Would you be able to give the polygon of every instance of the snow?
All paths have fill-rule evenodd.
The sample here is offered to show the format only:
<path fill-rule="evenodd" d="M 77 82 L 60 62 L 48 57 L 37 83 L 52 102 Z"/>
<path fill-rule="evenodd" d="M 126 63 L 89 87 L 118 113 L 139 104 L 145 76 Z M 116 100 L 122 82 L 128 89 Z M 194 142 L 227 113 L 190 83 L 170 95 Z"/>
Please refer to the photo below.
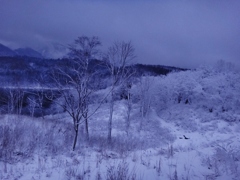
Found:
<path fill-rule="evenodd" d="M 66 175 L 71 176 L 73 180 L 77 174 L 85 174 L 85 179 L 95 179 L 99 172 L 104 180 L 107 170 L 111 166 L 117 166 L 123 162 L 127 163 L 129 167 L 129 171 L 135 171 L 137 178 L 144 179 L 173 179 L 176 170 L 179 179 L 209 179 L 206 177 L 218 176 L 214 179 L 236 179 L 235 175 L 228 171 L 220 171 L 226 165 L 215 163 L 213 158 L 216 154 L 216 148 L 221 147 L 230 147 L 229 151 L 238 149 L 240 136 L 239 131 L 239 125 L 219 120 L 219 121 L 201 123 L 196 118 L 195 123 L 197 124 L 198 130 L 191 132 L 173 123 L 160 118 L 153 111 L 150 116 L 155 125 L 158 120 L 159 124 L 158 130 L 163 129 L 167 129 L 172 136 L 175 137 L 173 141 L 162 143 L 150 136 L 157 134 L 157 132 L 150 133 L 143 131 L 136 135 L 142 138 L 147 137 L 160 144 L 150 147 L 132 151 L 122 154 L 113 150 L 106 149 L 100 152 L 93 148 L 83 147 L 77 152 L 70 152 L 63 155 L 51 156 L 34 155 L 33 157 L 22 162 L 21 161 L 15 164 L 4 164 L 4 162 L 0 162 L 1 167 L 7 166 L 7 169 L 4 173 L 4 167 L 0 172 L 1 179 L 13 179 L 13 178 L 25 180 L 26 179 L 67 179 Z M 113 132 L 114 136 L 123 136 L 124 132 L 119 127 L 122 121 L 121 114 L 116 113 L 114 121 L 118 121 L 118 126 L 116 126 Z M 120 111 L 124 109 L 122 101 L 116 104 Z M 98 125 L 95 129 L 105 131 L 104 126 Z M 100 124 L 103 124 L 107 122 L 105 117 Z M 216 168 L 220 168 L 218 174 L 216 174 Z M 185 134 L 188 139 L 183 139 Z M 91 124 L 95 123 L 93 120 Z"/>
<path fill-rule="evenodd" d="M 156 78 L 156 86 L 152 88 L 152 92 L 159 93 L 155 97 L 147 116 L 143 119 L 142 129 L 139 129 L 141 116 L 139 110 L 139 104 L 133 104 L 129 135 L 125 132 L 126 106 L 125 100 L 116 101 L 114 106 L 113 123 L 113 141 L 111 146 L 106 142 L 109 108 L 108 102 L 104 103 L 98 111 L 90 118 L 89 124 L 90 140 L 88 144 L 84 139 L 84 131 L 80 132 L 76 151 L 71 151 L 72 135 L 71 119 L 65 114 L 61 114 L 46 116 L 44 120 L 40 118 L 31 118 L 26 116 L 4 115 L 0 116 L 1 134 L 4 127 L 9 126 L 16 134 L 19 127 L 21 138 L 15 143 L 22 147 L 30 140 L 36 139 L 35 151 L 30 155 L 23 158 L 16 154 L 17 150 L 13 150 L 11 156 L 14 160 L 7 162 L 0 159 L 0 179 L 17 179 L 21 180 L 46 179 L 56 180 L 67 179 L 110 179 L 120 172 L 126 173 L 123 179 L 130 179 L 134 177 L 138 179 L 181 179 L 185 180 L 190 179 L 198 180 L 207 179 L 226 180 L 239 179 L 240 171 L 240 157 L 239 153 L 240 139 L 239 107 L 233 106 L 228 101 L 222 102 L 221 98 L 229 95 L 236 105 L 240 102 L 233 97 L 239 97 L 239 80 L 234 79 L 234 88 L 227 84 L 224 73 L 217 73 L 207 74 L 205 70 L 199 70 L 195 72 L 181 72 L 164 77 Z M 191 103 L 178 103 L 174 99 L 179 92 L 185 92 L 184 96 L 191 99 Z M 220 107 L 222 103 L 230 106 L 228 113 L 222 112 Z M 211 113 L 203 107 L 213 103 L 215 109 Z M 160 93 L 166 101 L 158 102 Z M 236 74 L 225 73 L 229 77 L 235 77 Z M 160 91 L 159 86 L 166 88 Z M 159 108 L 160 104 L 165 106 Z M 47 146 L 48 142 L 53 144 Z M 216 94 L 218 90 L 222 92 Z"/>

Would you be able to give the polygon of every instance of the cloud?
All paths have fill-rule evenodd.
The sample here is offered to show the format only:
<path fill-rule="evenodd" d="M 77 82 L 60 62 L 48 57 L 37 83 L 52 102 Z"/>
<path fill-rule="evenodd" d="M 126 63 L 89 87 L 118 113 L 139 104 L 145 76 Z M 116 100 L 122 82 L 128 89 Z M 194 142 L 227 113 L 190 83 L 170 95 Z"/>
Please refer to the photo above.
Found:
<path fill-rule="evenodd" d="M 103 43 L 103 49 L 105 49 L 115 41 L 131 40 L 135 47 L 137 57 L 137 62 L 148 64 L 160 64 L 184 67 L 195 67 L 201 64 L 221 59 L 229 61 L 238 62 L 240 57 L 240 23 L 239 14 L 240 4 L 238 1 L 209 1 L 205 0 L 199 1 L 169 1 L 165 0 L 157 1 L 153 0 L 149 1 L 108 1 L 110 0 L 102 1 L 50 0 L 52 1 L 40 0 L 21 0 L 23 1 L 13 0 L 10 1 L 2 0 L 0 10 L 0 42 L 6 42 L 12 46 L 16 47 L 29 46 L 36 49 L 40 49 L 50 43 L 70 44 L 77 37 L 83 35 L 93 36 L 94 35 L 99 36 Z"/>

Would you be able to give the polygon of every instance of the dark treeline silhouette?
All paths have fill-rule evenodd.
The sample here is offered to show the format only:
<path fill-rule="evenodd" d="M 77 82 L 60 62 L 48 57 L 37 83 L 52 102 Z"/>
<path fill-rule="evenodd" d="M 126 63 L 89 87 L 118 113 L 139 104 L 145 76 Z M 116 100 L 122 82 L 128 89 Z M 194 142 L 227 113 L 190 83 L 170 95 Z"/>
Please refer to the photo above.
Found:
<path fill-rule="evenodd" d="M 0 82 L 2 87 L 7 86 L 22 86 L 34 84 L 38 84 L 43 78 L 45 82 L 51 83 L 50 75 L 54 67 L 65 67 L 66 71 L 69 69 L 67 68 L 72 62 L 71 60 L 66 58 L 62 59 L 43 59 L 28 57 L 0 57 Z M 150 75 L 154 76 L 165 75 L 173 71 L 181 71 L 186 69 L 157 65 L 151 65 L 135 64 L 131 67 L 135 72 L 135 76 Z M 89 67 L 89 71 L 97 72 L 96 77 L 98 77 L 98 81 L 106 78 L 110 75 L 107 69 L 103 64 L 105 62 L 95 59 L 90 61 Z"/>

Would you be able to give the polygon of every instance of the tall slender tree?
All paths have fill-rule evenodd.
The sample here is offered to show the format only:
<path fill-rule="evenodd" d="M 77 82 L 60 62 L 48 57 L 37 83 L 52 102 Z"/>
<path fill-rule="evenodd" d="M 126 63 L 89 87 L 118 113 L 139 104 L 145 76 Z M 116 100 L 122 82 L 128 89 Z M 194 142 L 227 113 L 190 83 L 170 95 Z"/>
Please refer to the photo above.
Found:
<path fill-rule="evenodd" d="M 90 38 L 86 36 L 81 36 L 76 39 L 74 44 L 69 46 L 70 54 L 70 56 L 74 58 L 78 65 L 81 73 L 81 83 L 82 93 L 85 98 L 82 99 L 82 114 L 85 123 L 86 137 L 88 141 L 89 139 L 88 117 L 89 107 L 89 97 L 92 92 L 92 90 L 90 90 L 90 81 L 92 77 L 93 73 L 89 71 L 89 66 L 90 60 L 92 60 L 99 52 L 99 51 L 98 47 L 102 45 L 98 37 L 94 36 Z"/>
<path fill-rule="evenodd" d="M 98 48 L 101 44 L 100 40 L 96 37 L 90 37 L 82 36 L 77 38 L 73 44 L 69 46 L 70 53 L 69 54 L 71 58 L 69 62 L 65 63 L 65 67 L 56 67 L 52 75 L 54 81 L 59 93 L 63 100 L 63 103 L 59 102 L 58 104 L 72 117 L 74 128 L 75 134 L 73 146 L 73 150 L 75 150 L 78 137 L 79 126 L 82 122 L 85 124 L 86 138 L 89 139 L 88 121 L 89 117 L 89 99 L 92 92 L 93 92 L 90 87 L 90 81 L 93 75 L 93 74 L 89 69 L 89 64 L 90 62 L 98 52 Z"/>
<path fill-rule="evenodd" d="M 131 64 L 131 62 L 135 57 L 134 52 L 134 48 L 131 42 L 115 42 L 108 50 L 106 58 L 106 64 L 108 68 L 110 75 L 111 90 L 110 97 L 109 117 L 108 126 L 108 139 L 109 143 L 111 143 L 112 137 L 112 125 L 114 106 L 114 95 L 116 91 L 116 87 L 119 85 L 123 84 L 132 74 L 127 67 Z"/>

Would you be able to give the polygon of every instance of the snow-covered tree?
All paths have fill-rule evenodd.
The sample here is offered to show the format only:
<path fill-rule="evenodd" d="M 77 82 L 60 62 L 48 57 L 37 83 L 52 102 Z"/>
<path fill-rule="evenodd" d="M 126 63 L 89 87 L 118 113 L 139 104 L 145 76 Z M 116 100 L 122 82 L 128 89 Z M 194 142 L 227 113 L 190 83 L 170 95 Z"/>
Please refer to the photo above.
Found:
<path fill-rule="evenodd" d="M 54 73 L 53 71 L 52 77 L 58 90 L 58 91 L 64 102 L 60 102 L 59 104 L 72 118 L 74 126 L 75 136 L 73 146 L 73 150 L 75 150 L 77 140 L 78 136 L 79 126 L 81 123 L 85 123 L 86 138 L 89 138 L 88 122 L 89 116 L 89 98 L 93 91 L 90 86 L 90 81 L 94 72 L 89 71 L 89 63 L 95 56 L 98 52 L 98 48 L 101 44 L 100 40 L 96 37 L 92 37 L 90 38 L 85 36 L 81 36 L 76 39 L 73 45 L 70 45 L 69 50 L 70 48 L 70 56 L 71 58 L 70 62 L 66 62 L 66 67 L 56 67 Z"/>
<path fill-rule="evenodd" d="M 116 91 L 116 87 L 119 85 L 123 84 L 128 79 L 131 77 L 132 73 L 128 67 L 127 69 L 127 67 L 135 57 L 134 52 L 134 48 L 131 42 L 116 42 L 109 48 L 106 57 L 106 64 L 108 68 L 110 75 L 111 92 L 110 95 L 110 105 L 109 109 L 110 111 L 108 125 L 108 141 L 111 142 L 112 136 L 112 123 L 114 107 L 114 96 Z"/>
<path fill-rule="evenodd" d="M 82 100 L 82 115 L 84 119 L 85 124 L 86 136 L 88 140 L 89 138 L 88 118 L 89 106 L 89 98 L 92 92 L 90 88 L 90 81 L 92 77 L 94 72 L 90 72 L 89 68 L 89 64 L 92 59 L 97 57 L 96 56 L 99 52 L 99 46 L 101 46 L 101 42 L 100 42 L 99 38 L 94 36 L 90 38 L 86 36 L 81 36 L 76 39 L 74 44 L 70 46 L 70 54 L 77 62 L 77 67 L 79 72 L 78 73 L 78 77 L 80 74 L 81 81 L 81 85 L 82 93 L 84 98 Z"/>
<path fill-rule="evenodd" d="M 158 112 L 169 107 L 173 105 L 183 105 L 185 104 L 194 109 L 200 109 L 205 112 L 214 113 L 213 117 L 223 117 L 225 120 L 232 121 L 236 120 L 237 117 L 232 117 L 230 112 L 234 112 L 238 111 L 238 108 L 240 96 L 239 92 L 240 90 L 240 82 L 239 80 L 240 76 L 238 72 L 234 70 L 233 66 L 231 64 L 220 61 L 216 65 L 209 67 L 202 67 L 195 70 L 191 70 L 171 73 L 166 76 L 159 77 L 154 88 L 156 93 L 154 95 L 154 101 L 156 109 Z"/>
<path fill-rule="evenodd" d="M 138 86 L 139 90 L 140 109 L 141 117 L 139 129 L 140 130 L 142 129 L 142 125 L 144 120 L 148 113 L 152 102 L 152 95 L 151 89 L 154 83 L 154 78 L 153 78 L 149 76 L 143 77 L 145 76 L 141 77 L 140 78 Z"/>
<path fill-rule="evenodd" d="M 24 95 L 24 91 L 23 90 L 19 88 L 13 89 L 9 88 L 8 91 L 8 112 L 12 114 L 16 114 L 20 115 L 22 111 Z"/>

